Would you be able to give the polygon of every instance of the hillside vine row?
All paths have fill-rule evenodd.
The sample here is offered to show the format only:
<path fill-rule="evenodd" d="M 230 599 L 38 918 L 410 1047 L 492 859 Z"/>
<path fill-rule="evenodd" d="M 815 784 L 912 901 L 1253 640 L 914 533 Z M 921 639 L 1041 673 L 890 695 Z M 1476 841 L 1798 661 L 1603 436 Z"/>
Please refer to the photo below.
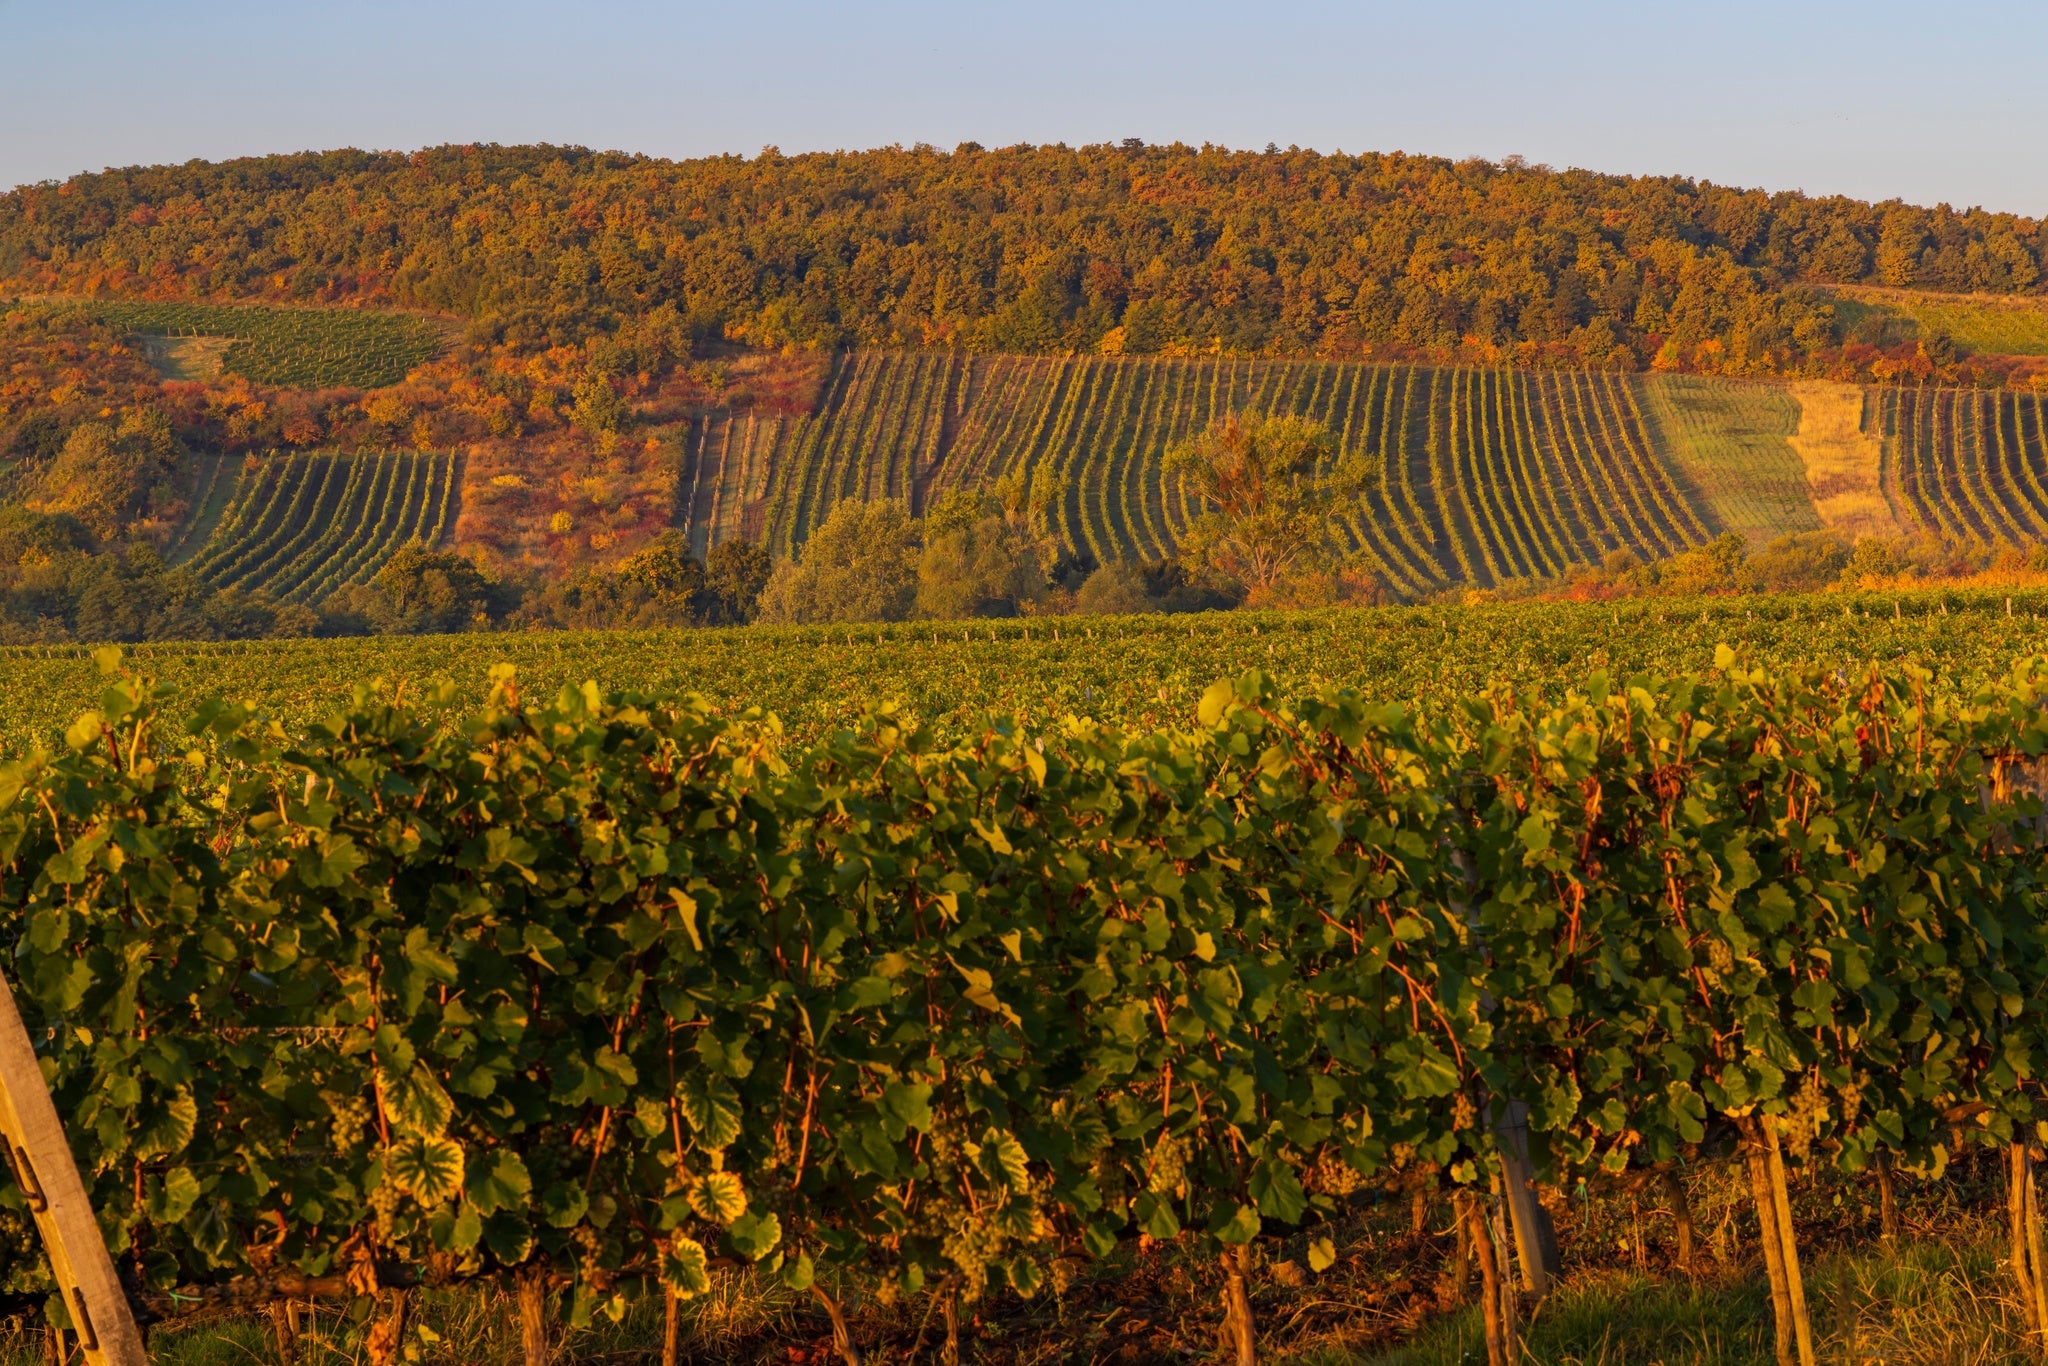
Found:
<path fill-rule="evenodd" d="M 1651 559 L 1696 545 L 1722 529 L 1703 496 L 1660 454 L 1667 441 L 1642 406 L 1635 377 L 1595 372 L 1458 369 L 1300 361 L 1102 357 L 975 358 L 917 353 L 858 353 L 835 358 L 812 413 L 795 417 L 712 411 L 694 431 L 682 475 L 682 520 L 697 550 L 740 535 L 788 556 L 840 499 L 901 498 L 919 510 L 950 490 L 1018 478 L 1036 491 L 1050 535 L 1076 557 L 1099 562 L 1167 557 L 1197 511 L 1162 462 L 1168 448 L 1229 411 L 1294 412 L 1326 424 L 1337 447 L 1336 461 L 1364 474 L 1361 497 L 1339 517 L 1341 532 L 1399 594 L 1552 575 L 1623 547 Z"/>
<path fill-rule="evenodd" d="M 296 453 L 247 458 L 210 533 L 183 562 L 210 587 L 263 590 L 286 602 L 316 603 L 342 585 L 366 582 L 398 549 L 415 540 L 434 546 L 446 535 L 459 499 L 459 457 L 449 454 L 388 451 L 362 454 Z"/>

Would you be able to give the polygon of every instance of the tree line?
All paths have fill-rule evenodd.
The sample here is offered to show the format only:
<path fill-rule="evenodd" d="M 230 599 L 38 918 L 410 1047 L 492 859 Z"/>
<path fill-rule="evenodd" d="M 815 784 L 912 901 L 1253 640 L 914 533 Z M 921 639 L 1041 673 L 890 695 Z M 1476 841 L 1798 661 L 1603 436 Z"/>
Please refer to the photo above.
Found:
<path fill-rule="evenodd" d="M 1680 176 L 1618 176 L 1478 159 L 1126 144 L 901 149 L 673 161 L 557 146 L 447 146 L 407 154 L 348 151 L 114 170 L 0 194 L 0 278 L 29 289 L 163 297 L 400 304 L 468 318 L 472 339 L 531 351 L 614 330 L 660 306 L 674 307 L 698 337 L 762 347 L 959 347 L 986 351 L 1387 355 L 1481 348 L 1532 361 L 1631 367 L 1655 362 L 1737 374 L 1810 368 L 1842 344 L 1831 305 L 1810 287 L 1859 282 L 2007 293 L 2037 288 L 2048 253 L 2041 220 L 2013 214 L 1736 189 Z"/>

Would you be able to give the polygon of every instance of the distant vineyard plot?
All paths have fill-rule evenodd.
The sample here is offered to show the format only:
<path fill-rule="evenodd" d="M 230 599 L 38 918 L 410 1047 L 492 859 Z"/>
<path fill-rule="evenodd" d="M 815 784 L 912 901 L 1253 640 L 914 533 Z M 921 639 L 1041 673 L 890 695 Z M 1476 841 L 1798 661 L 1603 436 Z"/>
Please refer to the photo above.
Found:
<path fill-rule="evenodd" d="M 172 554 L 211 587 L 266 591 L 282 600 L 312 604 L 346 584 L 366 582 L 397 550 L 414 540 L 437 545 L 452 526 L 459 500 L 460 458 L 446 453 L 386 452 L 359 454 L 306 453 L 216 461 L 201 470 L 194 523 Z"/>
<path fill-rule="evenodd" d="M 1871 406 L 1884 442 L 1884 481 L 1892 501 L 1927 530 L 1975 540 L 2027 543 L 2048 539 L 2048 400 L 2039 394 L 1993 391 L 1900 388 L 1880 392 Z"/>
<path fill-rule="evenodd" d="M 1702 496 L 1714 518 L 1726 529 L 1743 535 L 1753 548 L 1782 535 L 1817 530 L 1822 526 L 1813 507 L 1804 465 L 1790 441 L 1801 421 L 1801 405 L 1780 385 L 1719 380 L 1700 376 L 1656 374 L 1639 378 L 1645 409 L 1662 449 Z"/>
<path fill-rule="evenodd" d="M 1623 547 L 1649 558 L 1675 553 L 1719 533 L 1727 523 L 1684 471 L 1666 459 L 1639 380 L 1611 373 L 1447 368 L 1277 360 L 1077 357 L 1026 358 L 866 353 L 837 357 L 811 414 L 791 417 L 713 411 L 694 430 L 682 475 L 682 517 L 697 550 L 738 535 L 790 555 L 839 499 L 905 498 L 918 510 L 949 488 L 1022 475 L 1049 499 L 1049 529 L 1073 553 L 1100 561 L 1168 555 L 1197 511 L 1162 462 L 1170 445 L 1229 411 L 1296 412 L 1326 424 L 1338 446 L 1338 459 L 1366 474 L 1361 498 L 1341 517 L 1344 535 L 1377 563 L 1391 587 L 1404 594 L 1557 574 Z"/>
<path fill-rule="evenodd" d="M 360 309 L 292 308 L 101 300 L 82 300 L 75 304 L 139 339 L 141 352 L 171 378 L 202 378 L 207 365 L 265 384 L 302 388 L 376 388 L 399 383 L 411 369 L 433 358 L 444 346 L 443 334 L 433 323 L 413 315 Z M 225 339 L 225 347 L 214 354 L 177 344 L 181 339 Z"/>

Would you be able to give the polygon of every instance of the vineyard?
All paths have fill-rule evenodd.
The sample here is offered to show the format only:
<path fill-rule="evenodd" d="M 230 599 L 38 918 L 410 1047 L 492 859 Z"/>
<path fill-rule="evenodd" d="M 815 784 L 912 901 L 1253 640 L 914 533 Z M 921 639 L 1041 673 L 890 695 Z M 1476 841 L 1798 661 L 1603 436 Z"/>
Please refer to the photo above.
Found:
<path fill-rule="evenodd" d="M 1541 1190 L 1560 1211 L 1656 1185 L 1687 1276 L 1696 1265 L 1686 1184 L 1725 1174 L 1767 1274 L 1780 1363 L 1816 1361 L 1803 1269 L 1816 1189 L 1869 1193 L 1896 1237 L 1894 1191 L 2004 1169 L 2005 1286 L 2048 1326 L 2032 1139 L 2048 1116 L 2039 996 L 2048 968 L 2038 756 L 2048 749 L 2048 672 L 2031 660 L 1979 685 L 1910 667 L 1755 669 L 1724 647 L 1708 669 L 1676 676 L 1585 674 L 1569 696 L 1464 698 L 1431 719 L 1333 687 L 1282 689 L 1257 672 L 1214 683 L 1172 729 L 1000 724 L 941 742 L 878 716 L 809 744 L 687 698 L 570 687 L 541 704 L 505 669 L 478 706 L 365 688 L 330 723 L 294 728 L 212 701 L 181 730 L 145 679 L 112 677 L 60 747 L 0 769 L 0 929 L 10 974 L 107 1235 L 144 1307 L 170 1317 L 351 1300 L 375 1366 L 441 1353 L 405 1316 L 419 1289 L 499 1281 L 517 1298 L 532 1366 L 547 1362 L 551 1289 L 569 1323 L 665 1304 L 664 1363 L 697 1358 L 681 1309 L 749 1278 L 816 1303 L 845 1366 L 898 1307 L 954 1362 L 988 1311 L 1113 1285 L 1150 1248 L 1201 1268 L 1228 1360 L 1247 1366 L 1297 1321 L 1256 1308 L 1328 1272 L 1369 1284 L 1386 1269 L 1362 1224 L 1391 1199 L 1452 1208 L 1494 1366 L 1515 1362 L 1524 1302 L 1550 1286 Z M 11 1308 L 41 1311 L 34 1256 L 5 1266 Z M 23 1200 L 0 1200 L 0 1243 L 27 1249 Z"/>
<path fill-rule="evenodd" d="M 2048 536 L 2048 397 L 2021 392 L 1900 388 L 1876 391 L 1873 422 L 1886 439 L 1886 493 L 1923 528 L 1966 539 L 2028 545 Z"/>
<path fill-rule="evenodd" d="M 314 605 L 341 586 L 365 582 L 401 547 L 415 540 L 435 546 L 447 535 L 459 505 L 460 458 L 450 454 L 389 451 L 363 454 L 303 453 L 202 461 L 194 521 L 171 555 L 211 587 L 266 591 L 280 600 Z"/>
<path fill-rule="evenodd" d="M 1192 713 L 1209 682 L 1254 668 L 1310 686 L 1341 684 L 1376 702 L 1403 702 L 1439 714 L 1497 684 L 1558 695 L 1594 668 L 1672 673 L 1701 668 L 1723 642 L 1764 663 L 1806 662 L 1854 673 L 1870 660 L 1918 662 L 1966 683 L 1994 679 L 2015 658 L 2048 646 L 2048 591 L 1970 591 L 1563 603 L 1213 613 L 1175 617 L 1084 618 L 657 631 L 558 631 L 411 637 L 137 645 L 129 653 L 188 708 L 217 691 L 298 726 L 313 725 L 349 704 L 354 679 L 376 674 L 418 696 L 443 689 L 465 706 L 483 703 L 492 665 L 508 662 L 541 695 L 594 680 L 605 688 L 701 694 L 722 713 L 762 707 L 802 739 L 821 738 L 886 699 L 902 721 L 949 737 L 977 733 L 992 711 L 1048 725 L 1077 714 L 1129 727 L 1170 727 Z M 93 704 L 103 686 L 89 650 L 73 646 L 0 648 L 0 667 L 18 685 L 0 692 L 0 752 L 57 740 L 75 713 Z"/>
<path fill-rule="evenodd" d="M 837 358 L 812 415 L 792 417 L 714 412 L 699 426 L 683 476 L 683 520 L 699 550 L 733 535 L 762 539 L 779 554 L 790 554 L 841 498 L 904 498 L 917 510 L 949 489 L 1014 477 L 1026 480 L 1046 505 L 1047 530 L 1074 554 L 1095 561 L 1169 555 L 1194 512 L 1183 489 L 1162 470 L 1169 446 L 1228 411 L 1291 412 L 1325 423 L 1337 443 L 1337 463 L 1363 475 L 1361 498 L 1341 517 L 1344 534 L 1401 594 L 1551 575 L 1624 547 L 1648 559 L 1673 554 L 1715 535 L 1725 524 L 1711 494 L 1662 454 L 1670 442 L 1649 413 L 1641 381 L 1602 372 L 1427 368 L 1306 361 L 1144 358 L 973 358 L 927 354 L 861 353 Z M 1792 496 L 1779 468 L 1757 484 L 1751 503 Z M 1751 510 L 1745 520 L 1754 526 L 1789 514 Z M 1714 451 L 1694 466 L 1711 475 Z"/>
<path fill-rule="evenodd" d="M 409 371 L 436 356 L 446 344 L 442 331 L 429 321 L 411 315 L 362 309 L 292 308 L 100 300 L 69 301 L 66 305 L 85 308 L 109 324 L 141 338 L 229 338 L 218 364 L 227 372 L 261 383 L 290 388 L 377 388 L 400 383 Z"/>

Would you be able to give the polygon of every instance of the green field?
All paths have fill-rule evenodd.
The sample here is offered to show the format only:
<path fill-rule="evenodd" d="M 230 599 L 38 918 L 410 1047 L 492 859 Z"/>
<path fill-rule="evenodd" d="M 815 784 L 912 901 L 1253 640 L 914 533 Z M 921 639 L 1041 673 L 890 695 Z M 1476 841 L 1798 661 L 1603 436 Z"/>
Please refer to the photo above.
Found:
<path fill-rule="evenodd" d="M 1838 317 L 1851 335 L 1884 346 L 1933 334 L 1945 335 L 1972 352 L 1995 355 L 2048 356 L 2048 301 L 2039 297 L 1950 294 L 1911 290 L 1868 287 L 1835 289 Z"/>
<path fill-rule="evenodd" d="M 1754 548 L 1783 535 L 1818 530 L 1803 465 L 1787 439 L 1798 430 L 1801 406 L 1779 385 L 1720 380 L 1701 376 L 1654 374 L 1639 378 L 1644 404 L 1662 448 L 1693 488 L 1697 488 L 1718 526 L 1743 535 Z"/>
<path fill-rule="evenodd" d="M 290 388 L 377 388 L 399 383 L 411 369 L 435 357 L 446 344 L 441 330 L 427 320 L 411 315 L 365 309 L 298 308 L 107 300 L 66 301 L 135 336 L 160 338 L 213 337 L 232 339 L 220 361 L 223 370 L 261 383 Z"/>
<path fill-rule="evenodd" d="M 359 454 L 299 453 L 201 462 L 194 519 L 171 554 L 212 587 L 265 591 L 285 601 L 316 604 L 340 586 L 367 581 L 402 546 L 416 540 L 432 545 L 445 538 L 459 504 L 460 459 L 447 453 L 385 452 Z"/>
<path fill-rule="evenodd" d="M 991 711 L 1044 720 L 1077 713 L 1133 725 L 1182 725 L 1212 680 L 1254 668 L 1298 685 L 1341 683 L 1375 699 L 1437 705 L 1496 683 L 1560 692 L 1599 668 L 1672 672 L 1707 667 L 1724 641 L 1762 662 L 1804 660 L 1848 670 L 1869 659 L 1915 658 L 1964 678 L 2001 674 L 2019 657 L 2048 650 L 2048 591 L 2008 595 L 1976 592 L 1676 600 L 1213 613 L 1173 617 L 1083 618 L 638 632 L 548 632 L 130 646 L 130 663 L 167 684 L 184 708 L 215 692 L 247 701 L 298 725 L 347 705 L 356 682 L 380 676 L 418 698 L 445 679 L 466 704 L 482 701 L 492 664 L 509 661 L 537 697 L 593 679 L 603 687 L 699 692 L 726 711 L 757 707 L 780 716 L 796 734 L 816 736 L 884 701 L 948 734 L 973 729 Z M 91 651 L 80 646 L 0 649 L 0 668 L 15 686 L 0 691 L 0 737 L 51 736 L 96 699 L 101 682 Z"/>

